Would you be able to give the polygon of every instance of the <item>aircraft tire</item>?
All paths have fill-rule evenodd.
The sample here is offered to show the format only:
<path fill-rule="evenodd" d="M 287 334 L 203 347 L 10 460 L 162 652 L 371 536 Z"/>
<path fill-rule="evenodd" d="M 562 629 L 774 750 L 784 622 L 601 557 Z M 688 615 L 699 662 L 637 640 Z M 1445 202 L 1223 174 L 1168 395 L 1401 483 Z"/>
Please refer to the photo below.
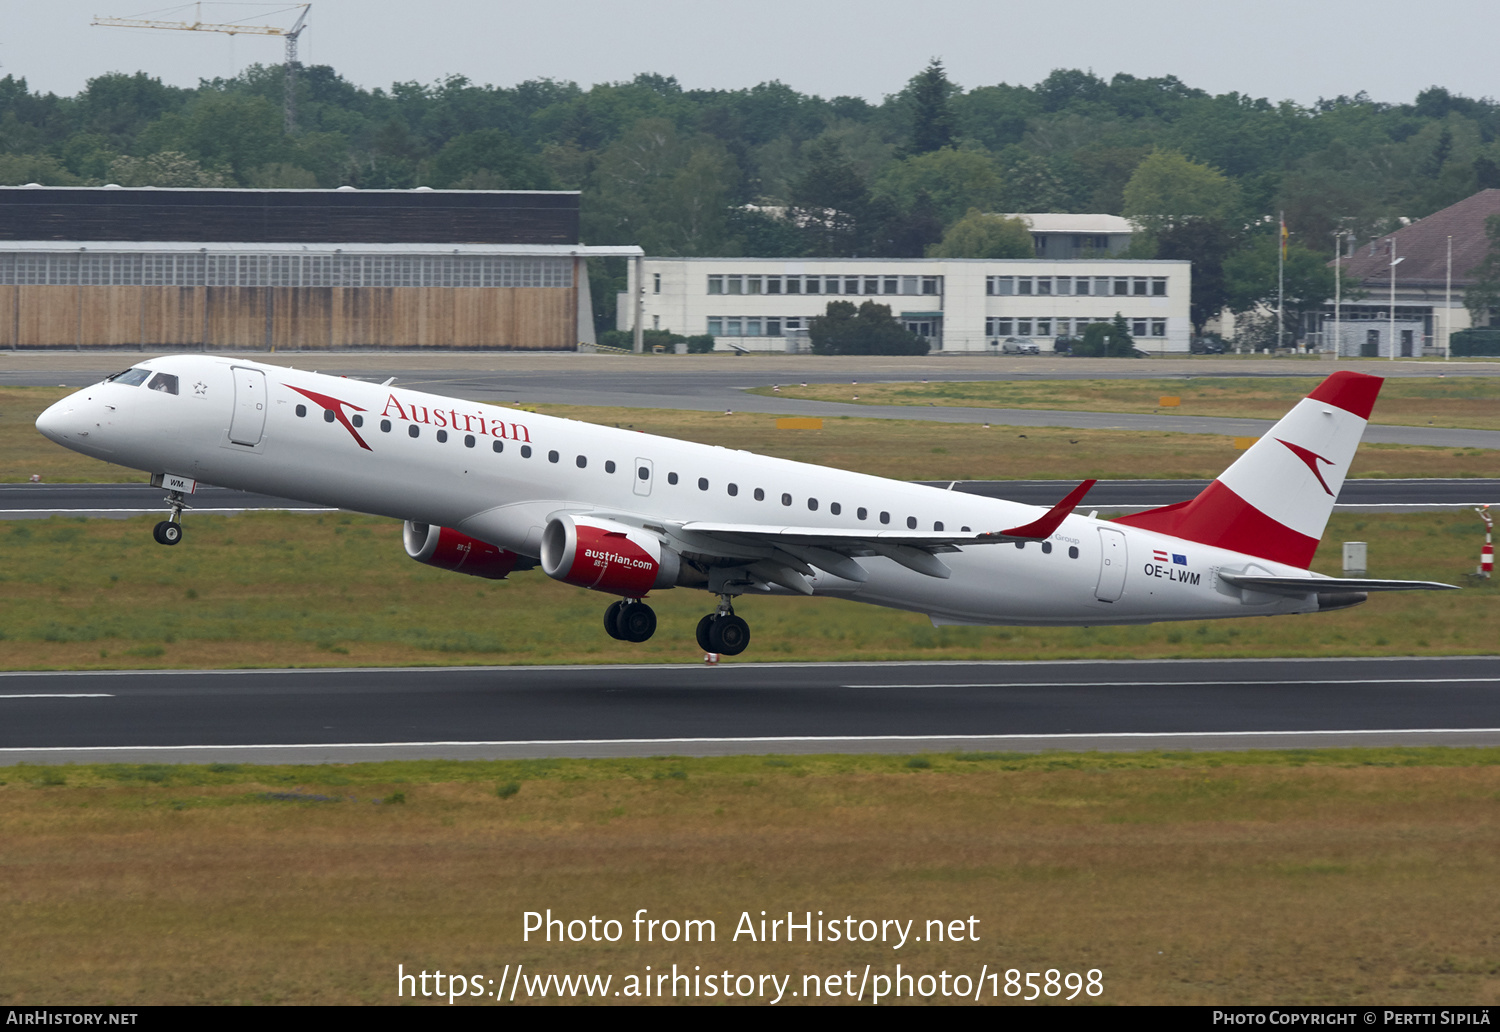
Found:
<path fill-rule="evenodd" d="M 655 632 L 657 622 L 655 612 L 647 605 L 641 602 L 627 603 L 621 610 L 617 619 L 617 625 L 622 639 L 638 643 L 648 641 Z"/>
<path fill-rule="evenodd" d="M 618 640 L 625 640 L 619 629 L 619 615 L 625 604 L 623 600 L 616 600 L 605 609 L 603 620 L 605 629 L 611 638 Z"/>
<path fill-rule="evenodd" d="M 726 615 L 715 620 L 709 631 L 710 645 L 715 646 L 705 651 L 716 652 L 725 655 L 739 655 L 749 646 L 750 632 L 747 622 L 736 615 Z"/>
<path fill-rule="evenodd" d="M 717 614 L 711 613 L 706 615 L 698 622 L 695 633 L 697 644 L 706 653 L 713 652 L 711 637 L 711 629 L 717 618 Z"/>
<path fill-rule="evenodd" d="M 180 543 L 182 536 L 182 529 L 180 524 L 170 521 L 161 521 L 153 528 L 153 537 L 159 544 L 171 546 Z"/>

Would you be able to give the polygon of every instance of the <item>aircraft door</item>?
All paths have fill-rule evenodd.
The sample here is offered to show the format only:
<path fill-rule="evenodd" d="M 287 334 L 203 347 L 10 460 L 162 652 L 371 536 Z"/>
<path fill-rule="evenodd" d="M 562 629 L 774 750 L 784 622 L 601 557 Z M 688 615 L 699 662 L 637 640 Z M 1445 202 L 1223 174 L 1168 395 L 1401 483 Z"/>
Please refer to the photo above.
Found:
<path fill-rule="evenodd" d="M 267 407 L 267 392 L 265 376 L 262 371 L 241 367 L 232 367 L 235 391 L 235 403 L 229 435 L 231 442 L 252 447 L 259 444 L 263 433 Z"/>
<path fill-rule="evenodd" d="M 649 496 L 651 492 L 652 482 L 654 471 L 652 460 L 644 458 L 637 458 L 634 463 L 633 485 L 635 494 L 642 496 Z"/>
<path fill-rule="evenodd" d="M 1096 589 L 1096 598 L 1101 601 L 1114 602 L 1122 596 L 1126 571 L 1127 555 L 1126 537 L 1122 531 L 1100 527 L 1101 563 L 1098 583 Z"/>

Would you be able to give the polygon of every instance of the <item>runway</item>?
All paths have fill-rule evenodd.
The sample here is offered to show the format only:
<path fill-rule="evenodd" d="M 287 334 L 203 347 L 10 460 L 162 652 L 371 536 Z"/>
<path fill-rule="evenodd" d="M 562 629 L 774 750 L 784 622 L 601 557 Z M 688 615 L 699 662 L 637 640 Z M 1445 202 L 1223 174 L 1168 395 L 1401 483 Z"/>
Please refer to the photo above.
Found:
<path fill-rule="evenodd" d="M 0 519 L 44 519 L 54 515 L 116 518 L 165 513 L 163 490 L 144 484 L 25 484 L 0 484 Z M 1343 511 L 1399 511 L 1444 510 L 1500 502 L 1500 479 L 1360 479 L 1345 482 L 1336 509 Z M 1207 480 L 1121 480 L 1097 482 L 1080 508 L 1116 512 L 1166 505 L 1192 498 L 1206 486 Z M 1072 485 L 1065 481 L 1018 480 L 1014 481 L 933 481 L 929 486 L 1038 505 L 1053 506 Z M 325 512 L 333 510 L 296 501 L 203 485 L 191 498 L 194 513 L 227 514 L 249 510 L 276 509 L 295 512 Z"/>
<path fill-rule="evenodd" d="M 185 672 L 20 673 L 0 675 L 0 763 L 131 762 L 333 762 L 409 758 L 483 758 L 865 752 L 1302 748 L 1350 745 L 1500 745 L 1500 656 L 1449 658 L 817 664 L 439 668 Z"/>

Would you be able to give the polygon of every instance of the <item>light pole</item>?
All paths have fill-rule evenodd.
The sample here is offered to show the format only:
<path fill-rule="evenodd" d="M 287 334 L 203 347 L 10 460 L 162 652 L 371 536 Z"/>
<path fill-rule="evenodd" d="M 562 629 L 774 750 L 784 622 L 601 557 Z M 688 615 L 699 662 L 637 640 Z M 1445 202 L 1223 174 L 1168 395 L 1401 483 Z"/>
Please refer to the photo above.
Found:
<path fill-rule="evenodd" d="M 1404 261 L 1404 257 L 1398 258 L 1394 257 L 1394 244 L 1391 240 L 1391 249 L 1392 259 L 1390 263 L 1390 351 L 1389 360 L 1394 361 L 1396 357 L 1397 346 L 1396 337 L 1395 270 L 1397 265 Z"/>
<path fill-rule="evenodd" d="M 1340 230 L 1334 233 L 1336 245 L 1335 262 L 1336 289 L 1335 302 L 1334 337 L 1332 353 L 1335 362 L 1340 357 L 1341 335 L 1341 278 L 1342 242 L 1344 231 Z"/>

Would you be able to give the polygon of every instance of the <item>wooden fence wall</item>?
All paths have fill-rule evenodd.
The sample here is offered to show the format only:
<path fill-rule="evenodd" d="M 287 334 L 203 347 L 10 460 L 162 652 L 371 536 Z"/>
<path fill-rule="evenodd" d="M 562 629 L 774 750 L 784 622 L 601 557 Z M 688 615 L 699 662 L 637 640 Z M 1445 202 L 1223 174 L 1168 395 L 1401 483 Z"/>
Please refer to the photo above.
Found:
<path fill-rule="evenodd" d="M 310 287 L 4 286 L 0 286 L 0 348 L 125 346 L 153 350 L 182 348 L 284 350 L 391 348 L 570 350 L 577 345 L 577 288 Z"/>

